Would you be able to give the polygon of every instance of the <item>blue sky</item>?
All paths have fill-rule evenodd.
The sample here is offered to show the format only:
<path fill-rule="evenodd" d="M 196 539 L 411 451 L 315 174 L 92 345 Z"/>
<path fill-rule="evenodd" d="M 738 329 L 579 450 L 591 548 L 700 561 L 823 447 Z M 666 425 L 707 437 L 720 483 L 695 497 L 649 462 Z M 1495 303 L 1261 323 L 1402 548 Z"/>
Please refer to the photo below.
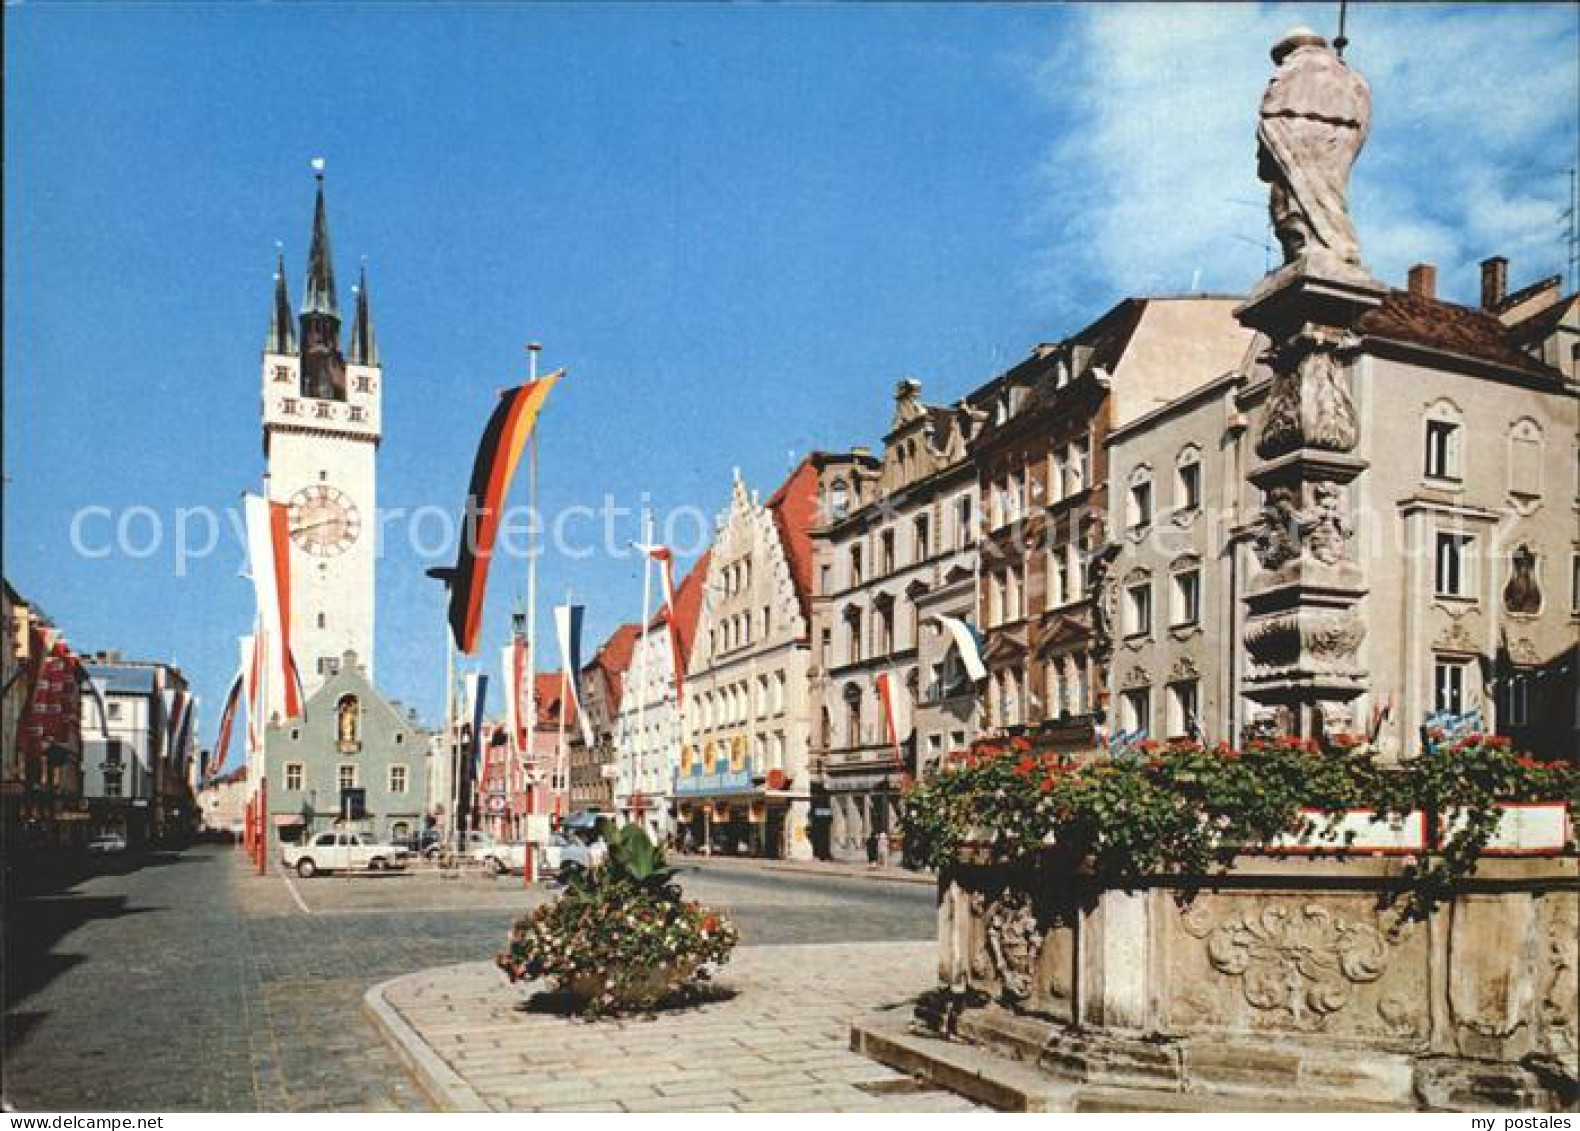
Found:
<path fill-rule="evenodd" d="M 542 425 L 541 501 L 549 513 L 575 503 L 722 508 L 734 467 L 766 494 L 806 450 L 876 442 L 898 377 L 919 377 L 930 400 L 954 400 L 1043 341 L 1074 332 L 1128 292 L 1245 289 L 1263 270 L 1263 190 L 1254 180 L 1254 112 L 1275 37 L 1298 22 L 1332 33 L 1337 5 L 1123 7 L 869 6 L 21 6 L 6 7 L 5 574 L 53 615 L 77 647 L 177 659 L 206 699 L 205 737 L 252 612 L 235 541 L 176 577 L 173 551 L 86 560 L 70 550 L 71 517 L 81 506 L 150 507 L 170 526 L 179 507 L 225 507 L 259 480 L 258 369 L 276 240 L 299 302 L 313 195 L 308 159 L 324 155 L 342 305 L 365 261 L 386 370 L 381 506 L 459 508 L 477 434 L 499 388 L 523 378 L 522 343 L 542 339 L 545 363 L 571 368 Z M 1480 257 L 1507 253 L 1516 285 L 1563 268 L 1564 171 L 1576 162 L 1576 8 L 1353 9 L 1349 58 L 1373 81 L 1377 122 L 1355 176 L 1355 211 L 1370 266 L 1395 283 L 1416 259 L 1437 261 L 1446 294 L 1471 299 Z M 442 686 L 438 595 L 420 557 L 398 543 L 379 567 L 378 680 L 434 717 Z M 640 606 L 640 566 L 602 556 L 542 562 L 544 602 L 572 585 L 590 612 L 587 651 Z M 523 564 L 501 560 L 492 587 L 484 656 L 493 656 Z"/>

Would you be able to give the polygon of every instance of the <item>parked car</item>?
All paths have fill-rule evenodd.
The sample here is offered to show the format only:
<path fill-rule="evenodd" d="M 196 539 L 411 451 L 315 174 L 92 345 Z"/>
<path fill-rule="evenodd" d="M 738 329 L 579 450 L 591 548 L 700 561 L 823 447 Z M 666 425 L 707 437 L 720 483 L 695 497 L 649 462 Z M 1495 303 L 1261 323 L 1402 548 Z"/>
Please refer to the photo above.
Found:
<path fill-rule="evenodd" d="M 591 868 L 595 862 L 595 854 L 588 845 L 572 837 L 557 832 L 552 834 L 549 843 L 541 847 L 541 859 L 547 872 L 559 873 L 566 864 L 575 864 L 585 868 Z"/>
<path fill-rule="evenodd" d="M 117 834 L 104 834 L 93 838 L 86 844 L 86 849 L 89 854 L 100 855 L 108 855 L 124 853 L 127 848 L 127 842 L 123 835 Z"/>
<path fill-rule="evenodd" d="M 528 848 L 526 844 L 499 841 L 478 832 L 473 832 L 469 834 L 467 856 L 472 860 L 484 865 L 496 874 L 503 874 L 507 872 L 519 872 L 524 869 Z"/>
<path fill-rule="evenodd" d="M 442 836 L 438 829 L 428 828 L 420 832 L 396 839 L 393 843 L 415 855 L 427 858 L 437 855 L 442 843 Z"/>
<path fill-rule="evenodd" d="M 305 879 L 320 873 L 339 871 L 372 871 L 405 867 L 411 857 L 408 849 L 392 844 L 375 842 L 359 833 L 349 832 L 325 832 L 314 835 L 304 844 L 283 846 L 282 862 Z"/>

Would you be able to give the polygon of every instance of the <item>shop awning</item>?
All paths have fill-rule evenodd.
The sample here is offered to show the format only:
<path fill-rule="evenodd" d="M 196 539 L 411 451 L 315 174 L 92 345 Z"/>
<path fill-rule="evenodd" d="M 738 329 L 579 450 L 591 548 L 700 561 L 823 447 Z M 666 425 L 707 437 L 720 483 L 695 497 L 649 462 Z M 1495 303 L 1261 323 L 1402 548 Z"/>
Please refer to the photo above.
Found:
<path fill-rule="evenodd" d="M 306 824 L 305 818 L 299 814 L 275 814 L 273 817 L 273 823 L 275 827 L 291 827 Z"/>

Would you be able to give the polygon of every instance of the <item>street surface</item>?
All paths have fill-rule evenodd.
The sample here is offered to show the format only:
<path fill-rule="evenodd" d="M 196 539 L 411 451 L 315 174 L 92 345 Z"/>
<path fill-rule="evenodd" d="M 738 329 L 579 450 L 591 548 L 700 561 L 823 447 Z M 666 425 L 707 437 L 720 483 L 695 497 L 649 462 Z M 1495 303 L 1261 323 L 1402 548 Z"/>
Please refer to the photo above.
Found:
<path fill-rule="evenodd" d="M 545 894 L 524 889 L 520 878 L 445 877 L 436 873 L 310 880 L 249 874 L 233 848 L 205 844 L 111 867 L 65 890 L 29 896 L 6 908 L 4 944 L 5 1005 L 3 1091 L 5 1101 L 20 1110 L 427 1110 L 426 1101 L 361 1013 L 362 996 L 373 983 L 430 967 L 490 959 L 502 946 L 513 915 Z M 933 893 L 926 885 L 773 871 L 735 861 L 709 865 L 687 860 L 682 877 L 688 896 L 726 908 L 741 926 L 744 945 L 928 940 L 934 933 Z M 831 970 L 825 993 L 839 995 L 839 971 Z"/>

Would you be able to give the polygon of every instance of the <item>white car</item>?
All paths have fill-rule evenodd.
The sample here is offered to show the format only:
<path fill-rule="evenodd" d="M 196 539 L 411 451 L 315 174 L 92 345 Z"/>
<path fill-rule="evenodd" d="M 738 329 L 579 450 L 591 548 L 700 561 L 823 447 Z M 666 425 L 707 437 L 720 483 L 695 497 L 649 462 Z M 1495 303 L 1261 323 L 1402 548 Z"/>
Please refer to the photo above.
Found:
<path fill-rule="evenodd" d="M 391 844 L 374 842 L 361 834 L 350 832 L 325 832 L 317 834 L 304 844 L 285 846 L 282 851 L 282 862 L 286 867 L 294 869 L 300 877 L 307 878 L 322 872 L 347 871 L 374 871 L 407 866 L 409 850 Z"/>
<path fill-rule="evenodd" d="M 124 853 L 127 848 L 127 843 L 124 837 L 119 834 L 104 834 L 93 838 L 86 844 L 86 850 L 89 854 L 100 855 L 107 855 Z"/>
<path fill-rule="evenodd" d="M 484 865 L 495 874 L 504 874 L 508 872 L 519 872 L 524 869 L 528 848 L 526 844 L 497 841 L 475 831 L 469 834 L 467 856 L 473 861 Z"/>

